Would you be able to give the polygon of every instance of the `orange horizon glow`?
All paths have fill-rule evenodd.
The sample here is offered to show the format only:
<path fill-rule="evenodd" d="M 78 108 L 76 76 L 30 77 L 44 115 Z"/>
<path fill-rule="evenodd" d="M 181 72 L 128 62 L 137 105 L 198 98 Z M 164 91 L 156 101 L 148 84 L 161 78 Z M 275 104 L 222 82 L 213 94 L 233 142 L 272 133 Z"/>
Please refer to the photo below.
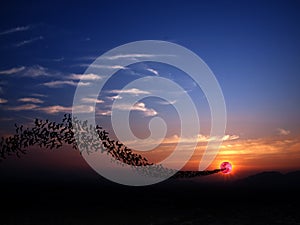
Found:
<path fill-rule="evenodd" d="M 268 171 L 276 170 L 285 171 L 300 170 L 300 135 L 296 136 L 287 135 L 283 136 L 275 135 L 274 136 L 249 139 L 236 138 L 223 141 L 223 142 L 216 157 L 209 167 L 208 169 L 218 169 L 221 162 L 227 161 L 231 163 L 233 167 L 232 175 L 239 173 L 244 173 L 248 171 Z M 153 161 L 157 163 L 169 156 L 176 145 L 175 140 L 171 143 L 170 139 L 152 152 L 142 152 Z M 204 141 L 199 143 L 194 153 L 182 170 L 198 170 L 199 164 L 206 147 L 207 142 Z"/>
<path fill-rule="evenodd" d="M 245 139 L 237 138 L 226 140 L 222 144 L 216 157 L 207 170 L 219 169 L 222 162 L 227 161 L 231 163 L 233 168 L 231 174 L 221 174 L 226 179 L 238 178 L 247 174 L 252 174 L 264 171 L 273 171 L 275 170 L 283 173 L 300 169 L 300 135 L 296 136 L 287 135 L 285 136 L 280 136 L 276 136 L 261 138 Z M 71 148 L 71 146 L 67 146 L 56 152 L 39 150 L 29 151 L 29 155 L 22 156 L 22 160 L 18 161 L 18 164 L 25 164 L 30 167 L 31 166 L 41 167 L 45 166 L 53 168 L 54 167 L 64 170 L 72 170 L 76 168 L 79 170 L 88 170 L 90 169 L 80 154 Z M 170 139 L 170 138 L 156 149 L 148 152 L 138 152 L 150 160 L 150 162 L 158 163 L 162 160 L 170 155 L 176 145 L 177 138 Z M 194 153 L 182 170 L 198 170 L 200 161 L 207 144 L 204 139 L 198 145 Z M 186 146 L 188 147 L 188 142 Z"/>

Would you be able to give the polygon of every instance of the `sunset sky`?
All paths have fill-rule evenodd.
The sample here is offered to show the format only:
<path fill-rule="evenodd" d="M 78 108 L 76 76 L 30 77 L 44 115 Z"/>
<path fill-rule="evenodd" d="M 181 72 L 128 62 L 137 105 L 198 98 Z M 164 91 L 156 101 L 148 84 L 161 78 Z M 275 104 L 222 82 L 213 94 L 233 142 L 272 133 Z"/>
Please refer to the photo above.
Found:
<path fill-rule="evenodd" d="M 57 1 L 27 1 L 19 2 L 10 1 L 0 4 L 0 136 L 13 135 L 15 123 L 31 126 L 35 118 L 49 119 L 60 122 L 63 115 L 72 111 L 73 97 L 80 78 L 83 85 L 89 86 L 97 80 L 101 79 L 101 75 L 84 75 L 87 68 L 95 59 L 107 51 L 120 45 L 139 40 L 162 40 L 172 42 L 186 47 L 201 57 L 214 73 L 222 89 L 226 104 L 227 114 L 227 128 L 219 153 L 210 168 L 217 168 L 222 161 L 230 161 L 234 167 L 233 175 L 255 171 L 278 170 L 283 172 L 300 169 L 300 43 L 300 1 L 129 1 L 100 1 L 76 3 L 72 1 L 63 2 Z M 171 66 L 153 62 L 144 62 L 121 69 L 114 75 L 98 98 L 96 108 L 97 122 L 113 134 L 110 122 L 110 111 L 113 101 L 127 83 L 143 76 L 158 76 L 170 79 L 182 86 L 194 101 L 199 115 L 201 130 L 198 136 L 198 148 L 185 169 L 196 169 L 206 144 L 209 139 L 210 123 L 210 113 L 207 101 L 201 89 L 183 72 Z M 152 160 L 162 159 L 168 155 L 178 140 L 179 130 L 179 118 L 172 105 L 158 98 L 147 98 L 138 103 L 133 110 L 130 118 L 133 131 L 139 138 L 146 138 L 149 134 L 147 126 L 150 119 L 159 115 L 167 122 L 168 130 L 164 143 L 153 155 L 146 153 Z M 1 169 L 22 168 L 39 168 L 54 167 L 63 170 L 87 168 L 80 156 L 71 152 L 68 147 L 56 154 L 35 152 L 18 159 L 12 158 L 2 162 Z M 127 95 L 142 95 L 143 90 L 129 89 Z M 83 105 L 92 101 L 91 95 L 82 100 Z M 191 140 L 185 140 L 187 148 Z"/>

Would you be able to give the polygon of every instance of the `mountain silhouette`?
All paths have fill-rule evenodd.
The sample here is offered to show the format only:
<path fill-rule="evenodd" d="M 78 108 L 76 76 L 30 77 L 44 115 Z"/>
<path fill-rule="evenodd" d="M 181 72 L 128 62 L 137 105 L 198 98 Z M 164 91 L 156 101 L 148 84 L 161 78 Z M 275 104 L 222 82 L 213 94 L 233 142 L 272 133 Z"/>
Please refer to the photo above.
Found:
<path fill-rule="evenodd" d="M 233 182 L 234 185 L 239 187 L 260 188 L 282 189 L 291 188 L 295 188 L 300 187 L 300 171 L 295 171 L 284 174 L 277 171 L 266 171 L 268 172 L 263 172 L 253 175 L 247 177 Z"/>

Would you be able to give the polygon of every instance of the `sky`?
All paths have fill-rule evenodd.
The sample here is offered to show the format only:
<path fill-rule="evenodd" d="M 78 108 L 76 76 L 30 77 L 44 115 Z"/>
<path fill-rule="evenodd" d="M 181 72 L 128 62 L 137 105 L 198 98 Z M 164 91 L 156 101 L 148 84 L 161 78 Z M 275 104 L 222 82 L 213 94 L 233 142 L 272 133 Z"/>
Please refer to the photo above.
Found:
<path fill-rule="evenodd" d="M 198 55 L 211 68 L 219 83 L 225 99 L 227 114 L 227 125 L 223 143 L 211 167 L 216 169 L 222 161 L 231 161 L 236 172 L 274 170 L 287 171 L 300 169 L 300 103 L 299 75 L 300 69 L 300 25 L 300 1 L 91 1 L 87 2 L 61 1 L 9 1 L 0 5 L 0 136 L 6 136 L 14 134 L 14 123 L 30 126 L 35 118 L 48 118 L 55 121 L 60 121 L 64 113 L 70 113 L 77 85 L 88 86 L 103 78 L 98 74 L 85 74 L 86 69 L 96 58 L 113 48 L 130 42 L 144 40 L 160 40 L 172 42 L 184 46 Z M 180 84 L 195 102 L 201 124 L 201 130 L 197 136 L 198 146 L 186 169 L 196 169 L 206 144 L 209 139 L 210 123 L 210 113 L 207 101 L 201 89 L 182 71 L 168 65 L 152 62 L 145 62 L 131 65 L 125 69 L 120 69 L 105 86 L 104 91 L 97 99 L 96 105 L 97 123 L 101 124 L 114 136 L 110 120 L 111 107 L 121 90 L 127 83 L 144 76 L 164 77 Z M 178 140 L 179 130 L 178 115 L 172 106 L 159 98 L 148 98 L 141 101 L 133 108 L 130 119 L 133 131 L 140 138 L 145 138 L 150 134 L 147 125 L 151 118 L 160 116 L 166 121 L 168 128 L 166 139 L 154 155 L 144 153 L 153 160 L 158 161 L 168 155 Z M 34 166 L 55 165 L 62 169 L 80 167 L 83 163 L 79 156 L 74 158 L 74 153 L 57 153 L 57 158 L 53 155 L 47 159 L 42 155 L 40 159 L 51 161 L 42 165 L 34 154 L 25 157 L 23 167 Z M 73 162 L 66 165 L 61 159 L 59 154 L 69 155 Z M 11 158 L 6 164 L 11 166 L 22 165 L 22 161 Z M 144 90 L 136 89 L 129 89 L 127 95 L 139 95 Z M 86 96 L 82 104 L 96 101 L 90 96 Z M 187 148 L 191 140 L 186 140 Z M 129 108 L 125 106 L 120 111 Z"/>

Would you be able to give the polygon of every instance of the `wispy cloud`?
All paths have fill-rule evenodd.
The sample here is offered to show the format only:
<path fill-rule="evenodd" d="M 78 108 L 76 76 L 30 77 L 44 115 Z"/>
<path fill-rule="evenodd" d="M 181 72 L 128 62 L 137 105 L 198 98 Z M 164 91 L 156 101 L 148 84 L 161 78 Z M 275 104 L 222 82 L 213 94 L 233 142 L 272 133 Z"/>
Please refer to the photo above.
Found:
<path fill-rule="evenodd" d="M 45 113 L 50 114 L 54 114 L 63 112 L 65 113 L 70 112 L 72 111 L 72 107 L 67 107 L 59 105 L 53 105 L 55 106 L 50 106 L 37 108 L 38 111 L 43 111 Z"/>
<path fill-rule="evenodd" d="M 123 98 L 119 95 L 114 95 L 116 96 L 107 96 L 106 98 L 112 101 L 116 100 L 117 99 L 121 99 Z"/>
<path fill-rule="evenodd" d="M 92 65 L 88 64 L 81 64 L 78 66 L 83 67 L 87 67 L 103 69 L 127 69 L 126 67 L 119 65 L 102 65 L 90 64 Z"/>
<path fill-rule="evenodd" d="M 55 106 L 50 106 L 37 108 L 37 110 L 42 111 L 45 113 L 49 114 L 53 114 L 62 113 L 72 112 L 72 110 L 76 110 L 77 113 L 89 113 L 94 111 L 96 109 L 92 106 L 81 105 L 74 107 L 69 107 L 58 105 L 53 105 Z"/>
<path fill-rule="evenodd" d="M 157 55 L 149 54 L 119 54 L 117 55 L 104 57 L 107 59 L 112 60 L 126 58 L 133 58 L 131 59 L 140 58 L 152 58 L 156 56 Z"/>
<path fill-rule="evenodd" d="M 173 57 L 176 55 L 161 54 L 163 55 L 155 54 L 148 54 L 136 53 L 134 54 L 121 54 L 110 56 L 106 56 L 105 58 L 109 60 L 124 59 L 124 58 L 129 59 L 146 58 L 146 59 L 158 57 L 164 57 L 162 56 L 169 57 Z"/>
<path fill-rule="evenodd" d="M 31 96 L 38 97 L 49 97 L 47 95 L 43 94 L 36 93 L 32 93 Z"/>
<path fill-rule="evenodd" d="M 141 102 L 139 102 L 133 105 L 122 104 L 114 105 L 113 111 L 114 110 L 116 109 L 121 110 L 130 111 L 130 110 L 143 112 L 144 115 L 148 117 L 149 116 L 154 116 L 158 114 L 154 109 L 148 108 L 146 107 L 145 103 Z"/>
<path fill-rule="evenodd" d="M 96 98 L 86 97 L 84 98 L 83 98 L 80 100 L 84 103 L 96 103 L 101 104 L 99 103 L 104 103 L 104 101 Z"/>
<path fill-rule="evenodd" d="M 277 128 L 277 132 L 280 136 L 281 135 L 285 136 L 290 134 L 290 131 L 282 128 Z"/>
<path fill-rule="evenodd" d="M 37 41 L 42 40 L 45 38 L 42 36 L 38 36 L 40 37 L 37 37 L 30 39 L 22 41 L 13 45 L 16 47 L 19 47 L 30 44 Z"/>
<path fill-rule="evenodd" d="M 158 114 L 154 109 L 148 108 L 146 107 L 145 103 L 141 102 L 137 103 L 130 109 L 143 112 L 145 116 L 154 116 Z"/>
<path fill-rule="evenodd" d="M 225 135 L 222 137 L 216 137 L 208 135 L 199 134 L 195 137 L 191 137 L 189 138 L 185 137 L 181 137 L 181 138 L 177 135 L 172 135 L 174 136 L 165 139 L 164 143 L 167 144 L 173 144 L 178 143 L 179 140 L 184 143 L 188 144 L 189 143 L 194 143 L 195 141 L 199 143 L 206 143 L 210 141 L 218 140 L 225 141 L 231 141 L 239 139 L 239 136 L 237 135 L 228 135 L 230 134 Z"/>
<path fill-rule="evenodd" d="M 38 108 L 38 105 L 34 104 L 24 104 L 26 105 L 13 106 L 7 107 L 7 110 L 15 111 L 19 111 L 32 110 Z"/>
<path fill-rule="evenodd" d="M 159 76 L 159 72 L 157 70 L 150 68 L 149 68 L 146 70 L 156 75 L 157 76 Z"/>
<path fill-rule="evenodd" d="M 198 142 L 198 147 L 202 148 L 206 146 L 209 141 L 217 139 L 214 137 L 212 137 L 208 135 L 200 134 L 194 136 L 186 137 L 182 136 L 182 137 L 176 134 L 168 137 L 165 137 L 161 145 L 162 148 L 157 149 L 156 152 L 158 154 L 164 154 L 169 151 L 170 151 L 170 146 L 176 146 L 179 142 L 183 148 L 182 147 L 183 152 L 185 150 L 194 148 L 194 144 Z M 138 146 L 138 149 L 142 149 L 152 144 L 152 143 L 156 143 L 161 140 L 153 139 L 150 138 L 146 140 L 148 141 L 144 141 L 140 143 L 136 143 L 136 140 L 128 140 L 127 144 L 132 144 L 133 142 L 135 146 Z M 237 140 L 238 142 L 239 136 L 237 135 L 231 135 L 227 134 L 222 137 L 218 138 L 225 141 L 223 143 L 228 144 L 226 143 L 234 144 Z M 201 159 L 201 156 L 197 157 Z"/>
<path fill-rule="evenodd" d="M 48 71 L 50 70 L 40 65 L 32 65 L 34 66 L 24 67 L 26 66 L 15 67 L 5 70 L 0 71 L 0 74 L 11 75 L 16 74 L 20 74 L 20 76 L 26 77 L 30 77 L 35 78 L 33 77 L 48 76 L 56 76 L 61 75 L 61 73 L 54 71 Z"/>
<path fill-rule="evenodd" d="M 46 86 L 50 88 L 58 88 L 62 87 L 66 85 L 73 86 L 88 86 L 92 84 L 91 82 L 83 82 L 86 81 L 93 81 L 102 79 L 102 77 L 96 74 L 91 73 L 89 74 L 72 74 L 68 76 L 65 77 L 65 80 L 56 80 L 43 83 L 42 85 Z"/>
<path fill-rule="evenodd" d="M 0 104 L 3 104 L 8 102 L 8 100 L 1 98 L 0 99 Z"/>
<path fill-rule="evenodd" d="M 52 81 L 43 83 L 42 85 L 46 86 L 50 88 L 57 88 L 65 86 L 63 85 L 76 86 L 87 86 L 91 84 L 90 82 L 77 82 L 70 80 L 60 80 L 58 81 Z"/>
<path fill-rule="evenodd" d="M 42 107 L 36 104 L 24 104 L 26 105 L 12 106 L 6 108 L 7 110 L 16 111 L 29 111 L 27 110 L 39 111 L 43 112 L 47 114 L 67 113 L 73 112 L 72 111 L 73 109 L 77 111 L 79 113 L 87 113 L 92 112 L 94 111 L 94 107 L 85 105 L 81 105 L 77 106 L 74 108 L 71 106 L 67 106 L 55 105 Z"/>
<path fill-rule="evenodd" d="M 26 69 L 22 75 L 23 76 L 29 77 L 33 77 L 46 76 L 56 75 L 56 73 L 52 73 L 46 68 L 42 66 L 38 65 L 33 65 L 35 66 L 27 67 Z"/>
<path fill-rule="evenodd" d="M 76 80 L 98 80 L 102 79 L 102 77 L 96 74 L 91 73 L 89 74 L 73 74 L 68 77 L 69 79 Z"/>
<path fill-rule="evenodd" d="M 169 102 L 169 101 L 160 100 L 156 102 L 158 103 L 156 104 L 165 105 L 174 105 L 177 101 L 178 100 L 174 100 Z"/>
<path fill-rule="evenodd" d="M 96 113 L 96 115 L 105 116 L 111 116 L 112 111 L 110 110 L 97 110 Z"/>
<path fill-rule="evenodd" d="M 220 155 L 229 155 L 233 157 L 239 158 L 243 157 L 244 160 L 249 159 L 261 158 L 262 159 L 269 159 L 271 164 L 272 162 L 270 154 L 273 158 L 278 158 L 280 159 L 287 156 L 291 157 L 291 155 L 295 153 L 300 157 L 299 146 L 300 148 L 299 136 L 294 138 L 279 137 L 274 136 L 274 137 L 263 138 L 251 139 L 243 139 L 236 141 L 233 143 L 223 144 L 220 150 Z"/>
<path fill-rule="evenodd" d="M 15 67 L 10 69 L 0 71 L 0 74 L 4 74 L 9 75 L 13 74 L 18 73 L 25 70 L 25 67 L 23 66 L 19 67 Z"/>
<path fill-rule="evenodd" d="M 0 32 L 0 36 L 13 33 L 17 32 L 26 31 L 30 29 L 32 27 L 29 25 L 25 26 L 21 26 L 13 28 Z"/>
<path fill-rule="evenodd" d="M 44 101 L 37 98 L 30 98 L 26 97 L 28 98 L 21 98 L 17 100 L 20 102 L 29 102 L 37 104 L 40 103 L 44 103 Z"/>
<path fill-rule="evenodd" d="M 139 95 L 144 94 L 150 94 L 150 92 L 141 90 L 136 88 L 133 88 L 129 89 L 117 89 L 108 91 L 109 93 L 118 94 L 122 94 L 120 93 L 125 94 Z"/>

